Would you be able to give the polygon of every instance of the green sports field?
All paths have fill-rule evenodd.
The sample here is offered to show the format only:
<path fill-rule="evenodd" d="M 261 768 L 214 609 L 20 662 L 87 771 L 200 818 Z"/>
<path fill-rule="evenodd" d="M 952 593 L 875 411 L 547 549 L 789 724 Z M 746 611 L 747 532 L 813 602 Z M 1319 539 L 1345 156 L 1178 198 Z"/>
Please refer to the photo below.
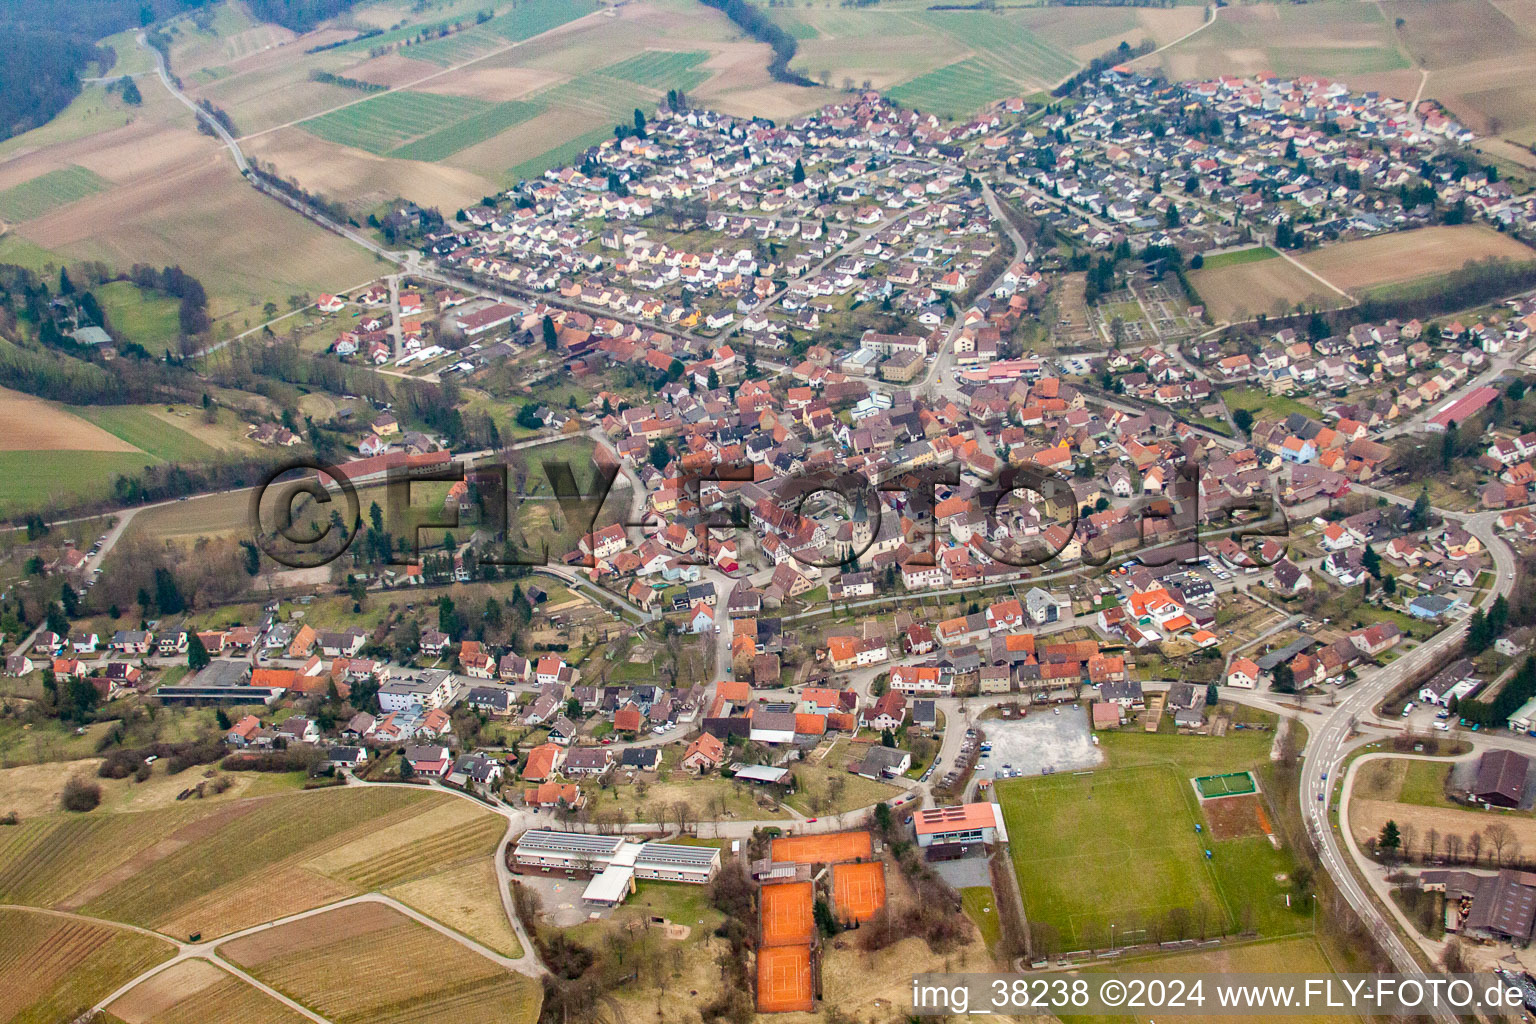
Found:
<path fill-rule="evenodd" d="M 1256 789 L 1256 785 L 1250 773 L 1246 772 L 1238 772 L 1198 777 L 1194 781 L 1201 795 L 1206 798 L 1253 793 Z"/>
<path fill-rule="evenodd" d="M 1284 906 L 1284 875 L 1294 867 L 1290 855 L 1261 836 L 1212 843 L 1207 830 L 1196 834 L 1195 824 L 1205 825 L 1187 776 L 1170 764 L 1003 781 L 997 786 L 1029 921 L 1054 928 L 1059 950 L 1109 945 L 1111 923 L 1118 941 L 1137 941 L 1142 930 L 1167 920 L 1170 911 L 1183 911 L 1191 929 L 1214 935 L 1250 927 L 1265 935 L 1292 934 L 1310 929 L 1310 918 Z M 1203 857 L 1208 845 L 1215 857 Z"/>
<path fill-rule="evenodd" d="M 71 165 L 41 175 L 0 193 L 0 219 L 14 223 L 34 219 L 52 210 L 105 189 L 108 183 L 93 172 L 83 167 Z"/>
<path fill-rule="evenodd" d="M 1200 819 L 1186 781 L 1169 768 L 1145 767 L 1000 782 L 997 787 L 1029 921 L 1054 926 L 1064 950 L 1108 944 L 1111 923 L 1123 931 L 1159 919 L 1174 909 L 1216 908 L 1222 925 L 1236 924 L 1222 903 L 1213 871 L 1203 856 L 1204 843 L 1193 827 Z"/>

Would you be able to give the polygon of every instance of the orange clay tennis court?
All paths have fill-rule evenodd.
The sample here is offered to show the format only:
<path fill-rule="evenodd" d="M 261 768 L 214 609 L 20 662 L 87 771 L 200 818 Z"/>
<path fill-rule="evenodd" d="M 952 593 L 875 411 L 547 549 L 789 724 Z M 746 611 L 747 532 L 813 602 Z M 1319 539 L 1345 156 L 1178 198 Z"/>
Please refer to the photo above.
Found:
<path fill-rule="evenodd" d="M 869 858 L 872 854 L 872 840 L 867 830 L 814 835 L 791 836 L 772 840 L 771 859 L 775 862 L 790 862 L 807 864 L 843 862 Z"/>
<path fill-rule="evenodd" d="M 867 920 L 886 904 L 886 891 L 884 865 L 880 862 L 839 864 L 832 868 L 833 897 L 839 919 L 846 922 L 861 923 Z"/>
<path fill-rule="evenodd" d="M 758 1011 L 764 1013 L 803 1011 L 811 1011 L 814 1007 L 809 944 L 761 948 L 757 951 L 757 981 Z"/>
<path fill-rule="evenodd" d="M 813 896 L 813 884 L 807 881 L 762 886 L 761 891 L 762 946 L 809 944 L 814 937 Z"/>

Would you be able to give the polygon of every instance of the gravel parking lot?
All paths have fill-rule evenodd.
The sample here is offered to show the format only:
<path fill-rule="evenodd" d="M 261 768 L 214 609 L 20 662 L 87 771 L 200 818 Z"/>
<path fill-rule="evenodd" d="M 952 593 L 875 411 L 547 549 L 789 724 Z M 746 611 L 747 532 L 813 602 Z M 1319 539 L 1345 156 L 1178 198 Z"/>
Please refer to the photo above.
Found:
<path fill-rule="evenodd" d="M 1041 775 L 1048 766 L 1054 771 L 1074 770 L 1092 767 L 1104 760 L 1102 749 L 1092 742 L 1090 727 L 1085 709 L 1077 705 L 1060 706 L 1060 715 L 1041 708 L 1022 720 L 990 719 L 981 724 L 986 740 L 992 744 L 992 750 L 978 767 L 978 776 L 986 778 L 998 777 L 1009 765 L 1015 774 L 1024 776 Z"/>
<path fill-rule="evenodd" d="M 594 908 L 583 903 L 581 897 L 588 883 L 586 879 L 569 880 L 561 876 L 547 876 L 534 873 L 517 875 L 518 880 L 539 895 L 544 919 L 547 923 L 556 927 L 571 927 L 582 923 L 594 915 Z M 610 910 L 596 910 L 596 916 L 607 916 Z"/>

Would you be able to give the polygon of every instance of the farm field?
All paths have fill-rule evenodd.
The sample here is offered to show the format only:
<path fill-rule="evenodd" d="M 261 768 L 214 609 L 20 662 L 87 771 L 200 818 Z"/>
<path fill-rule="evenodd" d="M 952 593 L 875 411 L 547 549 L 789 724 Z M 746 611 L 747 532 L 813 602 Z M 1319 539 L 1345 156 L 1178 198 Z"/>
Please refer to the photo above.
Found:
<path fill-rule="evenodd" d="M 189 958 L 149 978 L 109 1004 L 108 1013 L 127 1024 L 205 1024 L 216 1013 L 218 1019 L 232 1021 L 260 1021 L 264 1024 L 305 1024 L 307 1018 L 209 961 Z"/>
<path fill-rule="evenodd" d="M 447 871 L 402 883 L 385 890 L 386 894 L 505 956 L 516 958 L 523 956 L 523 950 L 507 919 L 497 888 L 498 882 L 492 858 L 487 855 Z"/>
<path fill-rule="evenodd" d="M 1204 257 L 1202 269 L 1216 270 L 1224 267 L 1248 264 L 1279 258 L 1279 253 L 1266 246 L 1257 246 L 1249 248 L 1234 250 Z"/>
<path fill-rule="evenodd" d="M 1425 85 L 1425 97 L 1438 99 L 1478 135 L 1502 135 L 1522 147 L 1536 140 L 1536 83 L 1527 72 L 1536 60 L 1536 32 L 1533 28 L 1533 9 L 1526 0 L 1408 0 L 1393 6 L 1391 13 L 1404 22 L 1400 31 L 1404 50 L 1431 73 Z M 1489 46 L 1489 40 L 1498 40 L 1498 46 Z"/>
<path fill-rule="evenodd" d="M 60 907 L 177 934 L 201 931 L 212 937 L 374 888 L 434 874 L 461 863 L 488 857 L 501 837 L 502 820 L 456 798 L 396 788 L 299 793 L 200 805 L 189 803 L 139 813 L 34 819 L 0 837 L 0 901 Z"/>
<path fill-rule="evenodd" d="M 256 193 L 238 175 L 222 151 L 214 152 L 208 142 L 201 157 L 93 196 L 25 224 L 19 231 L 30 241 L 72 259 L 100 259 L 120 268 L 136 262 L 194 265 L 207 290 L 216 333 L 251 326 L 265 301 L 285 302 L 291 295 L 343 290 L 377 276 L 376 264 L 366 253 Z M 226 230 L 230 224 L 241 224 L 240 232 Z"/>
<path fill-rule="evenodd" d="M 159 460 L 186 463 L 212 460 L 218 452 L 207 443 L 155 415 L 155 409 L 164 410 L 165 406 L 83 406 L 78 409 L 80 415 L 127 443 Z"/>
<path fill-rule="evenodd" d="M 343 197 L 359 211 L 400 196 L 448 210 L 575 158 L 582 150 L 612 136 L 612 127 L 676 87 L 728 112 L 789 116 L 819 104 L 822 91 L 774 84 L 766 76 L 766 46 L 746 41 L 722 14 L 683 0 L 641 0 L 605 10 L 602 17 L 582 18 L 597 8 L 584 0 L 543 0 L 506 10 L 489 21 L 439 39 L 412 43 L 391 54 L 370 59 L 367 52 L 393 38 L 392 32 L 289 64 L 267 66 L 277 58 L 265 53 L 200 91 L 227 109 L 248 134 L 242 143 L 248 152 L 317 191 Z M 409 89 L 366 98 L 349 89 L 329 102 L 291 103 L 292 108 L 274 112 L 267 91 L 279 83 L 290 100 L 327 87 L 307 80 L 313 62 L 334 73 Z M 400 33 L 403 40 L 429 24 L 475 15 L 474 8 L 435 8 Z M 544 32 L 537 46 L 510 45 Z"/>
<path fill-rule="evenodd" d="M 2 246 L 7 253 L 20 251 L 29 265 L 52 261 L 55 267 L 79 260 L 100 260 L 123 272 L 135 263 L 185 266 L 205 285 L 216 336 L 246 326 L 265 301 L 285 302 L 291 295 L 344 289 L 375 275 L 373 260 L 348 243 L 256 193 L 235 170 L 225 149 L 196 131 L 191 114 L 152 78 L 144 79 L 142 106 L 127 109 L 92 86 L 56 121 L 7 141 L 0 150 L 0 191 L 23 185 L 30 179 L 78 166 L 94 176 L 99 187 L 64 205 L 26 210 L 31 218 L 12 225 Z"/>
<path fill-rule="evenodd" d="M 107 494 L 114 479 L 140 471 L 153 460 L 141 453 L 70 450 L 63 456 L 70 472 L 60 474 L 59 452 L 0 451 L 0 477 L 7 481 L 0 498 L 0 517 L 24 510 L 68 506 L 81 499 L 90 499 Z"/>
<path fill-rule="evenodd" d="M 170 958 L 175 949 L 167 942 L 109 925 L 22 910 L 0 909 L 0 1018 L 16 1024 L 52 1024 L 73 1019 L 125 982 L 157 963 Z"/>
<path fill-rule="evenodd" d="M 1190 272 L 1189 278 L 1216 322 L 1241 322 L 1261 313 L 1268 315 L 1281 310 L 1292 311 L 1297 303 L 1320 308 L 1331 308 L 1344 302 L 1343 298 L 1290 262 L 1282 259 L 1263 259 L 1213 267 L 1208 266 Z"/>
<path fill-rule="evenodd" d="M 978 59 L 971 58 L 950 64 L 917 77 L 890 90 L 890 96 L 895 102 L 922 110 L 954 116 L 976 111 L 998 98 L 995 72 Z"/>
<path fill-rule="evenodd" d="M 709 77 L 709 73 L 696 70 L 697 66 L 710 56 L 707 51 L 676 51 L 648 50 L 602 69 L 604 75 L 663 91 L 673 88 L 689 90 Z"/>
<path fill-rule="evenodd" d="M 1469 261 L 1490 258 L 1514 261 L 1536 260 L 1536 250 L 1491 228 L 1481 225 L 1458 225 L 1429 227 L 1381 235 L 1324 247 L 1298 257 L 1302 263 L 1338 287 L 1353 292 L 1435 276 L 1459 269 Z"/>
<path fill-rule="evenodd" d="M 54 450 L 138 453 L 134 445 L 59 405 L 22 392 L 0 388 L 0 451 L 36 452 Z"/>
<path fill-rule="evenodd" d="M 0 219 L 14 223 L 33 219 L 49 211 L 100 191 L 107 187 L 107 182 L 88 169 L 77 165 L 72 165 L 40 175 L 28 181 L 0 192 Z"/>
<path fill-rule="evenodd" d="M 1311 938 L 1305 937 L 1243 944 L 1198 952 L 1118 962 L 1101 970 L 1122 975 L 1170 974 L 1288 973 L 1329 974 L 1335 969 L 1317 942 Z M 1095 1015 L 1091 1018 L 1062 1014 L 1061 1019 L 1067 1022 L 1092 1020 L 1112 1024 L 1151 1024 L 1152 1017 L 1143 1014 Z M 1308 1024 L 1343 1024 L 1360 1019 L 1350 1014 L 1293 1015 L 1290 1019 Z M 1222 1021 L 1232 1018 L 1194 1014 L 1181 1014 L 1176 1018 L 1182 1022 Z"/>
<path fill-rule="evenodd" d="M 358 904 L 229 942 L 218 951 L 259 979 L 338 1024 L 390 1024 L 441 1019 L 472 1024 L 532 1024 L 542 999 L 536 981 L 510 971 L 435 931 L 379 904 Z"/>
<path fill-rule="evenodd" d="M 301 123 L 306 131 L 328 141 L 402 159 L 437 161 L 506 130 L 537 113 L 539 106 L 518 101 L 495 104 L 465 96 L 452 97 L 423 92 L 401 91 L 387 93 Z"/>
<path fill-rule="evenodd" d="M 1344 78 L 1357 88 L 1366 88 L 1354 80 L 1363 75 L 1383 75 L 1412 68 L 1410 60 L 1400 51 L 1393 29 L 1392 14 L 1372 5 L 1339 4 L 1296 6 L 1262 4 L 1222 10 L 1215 23 L 1145 62 L 1157 62 L 1172 80 L 1198 79 L 1223 74 L 1246 75 L 1267 69 L 1282 75 L 1311 74 Z M 1419 76 L 1401 76 L 1410 100 Z"/>
<path fill-rule="evenodd" d="M 158 461 L 205 462 L 217 458 L 221 450 L 247 450 L 252 446 L 240 437 L 241 429 L 233 413 L 221 412 L 219 423 L 209 425 L 185 412 L 167 412 L 165 406 L 82 406 L 74 410 L 22 393 L 0 388 L 0 472 L 8 482 L 0 496 L 0 515 L 13 508 L 32 507 L 89 498 L 108 493 L 116 476 L 133 474 Z M 61 458 L 68 471 L 60 472 Z"/>
<path fill-rule="evenodd" d="M 770 15 L 801 43 L 794 68 L 816 79 L 824 69 L 834 85 L 847 79 L 888 90 L 898 102 L 941 113 L 968 114 L 995 101 L 1051 87 L 1089 61 L 1125 42 L 1168 43 L 1198 26 L 1203 15 L 1198 7 L 1165 9 L 1026 7 L 994 11 L 957 10 L 941 11 L 912 6 L 883 6 L 875 8 L 772 7 Z"/>

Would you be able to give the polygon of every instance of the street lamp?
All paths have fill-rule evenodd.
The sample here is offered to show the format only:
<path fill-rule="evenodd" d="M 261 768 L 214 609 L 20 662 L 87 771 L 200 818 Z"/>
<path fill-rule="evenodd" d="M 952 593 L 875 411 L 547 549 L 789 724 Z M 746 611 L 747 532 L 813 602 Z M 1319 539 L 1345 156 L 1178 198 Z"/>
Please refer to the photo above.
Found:
<path fill-rule="evenodd" d="M 1115 948 L 1114 935 L 1115 927 L 1116 927 L 1114 923 L 1110 923 L 1111 947 L 1113 949 Z"/>

